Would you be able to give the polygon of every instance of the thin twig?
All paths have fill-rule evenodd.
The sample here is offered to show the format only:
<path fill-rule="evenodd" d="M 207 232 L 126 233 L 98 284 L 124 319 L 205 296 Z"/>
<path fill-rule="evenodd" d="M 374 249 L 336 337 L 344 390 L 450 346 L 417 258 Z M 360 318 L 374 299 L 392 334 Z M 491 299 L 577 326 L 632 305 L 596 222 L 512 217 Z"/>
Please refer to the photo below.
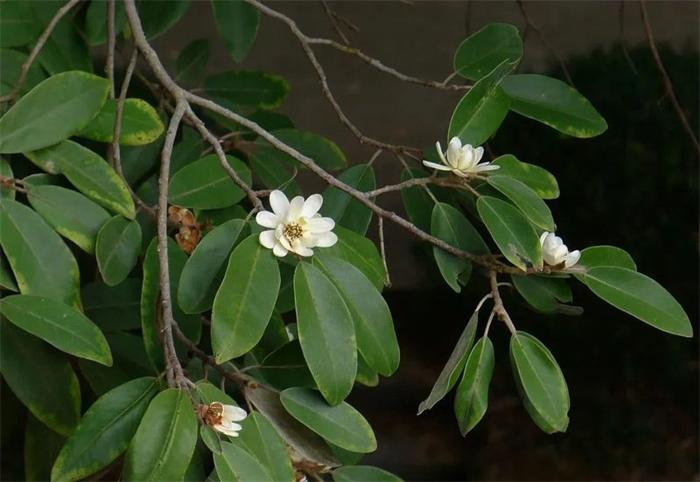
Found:
<path fill-rule="evenodd" d="M 110 99 L 114 99 L 116 95 L 114 73 L 114 60 L 116 44 L 115 21 L 115 0 L 107 0 L 107 52 L 105 70 L 109 83 L 109 95 Z"/>
<path fill-rule="evenodd" d="M 349 39 L 343 31 L 338 22 L 335 14 L 328 4 L 327 0 L 321 0 L 321 4 L 333 28 L 341 39 L 346 45 L 350 45 Z"/>
<path fill-rule="evenodd" d="M 499 292 L 499 284 L 497 280 L 497 275 L 496 271 L 492 270 L 489 273 L 491 289 L 494 301 L 493 311 L 499 319 L 505 323 L 511 333 L 515 334 L 517 331 L 504 305 Z"/>
<path fill-rule="evenodd" d="M 384 233 L 383 217 L 379 216 L 378 219 L 378 230 L 380 249 L 381 256 L 385 272 L 385 286 L 390 288 L 392 284 L 389 271 L 385 246 Z"/>
<path fill-rule="evenodd" d="M 12 90 L 7 94 L 0 98 L 0 102 L 4 102 L 12 100 L 20 91 L 27 77 L 29 70 L 58 23 L 80 0 L 69 0 L 66 4 L 59 8 L 42 33 L 25 61 L 21 66 L 19 75 Z"/>
<path fill-rule="evenodd" d="M 645 0 L 640 0 L 640 8 L 643 21 L 648 42 L 659 73 L 662 79 L 663 85 L 666 93 L 671 100 L 671 102 L 683 127 L 696 150 L 700 156 L 700 145 L 695 133 L 690 125 L 684 112 L 678 101 L 670 78 L 663 64 L 654 40 L 651 26 L 647 12 Z"/>

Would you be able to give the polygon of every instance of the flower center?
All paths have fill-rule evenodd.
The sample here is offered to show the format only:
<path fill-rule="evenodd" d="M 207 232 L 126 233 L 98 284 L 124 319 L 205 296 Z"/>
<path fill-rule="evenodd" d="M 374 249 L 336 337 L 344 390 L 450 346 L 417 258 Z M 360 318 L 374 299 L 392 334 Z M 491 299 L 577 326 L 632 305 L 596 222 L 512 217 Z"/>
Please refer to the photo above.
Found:
<path fill-rule="evenodd" d="M 292 222 L 284 225 L 283 230 L 283 234 L 289 241 L 293 241 L 302 237 L 303 235 L 303 229 L 300 224 Z"/>
<path fill-rule="evenodd" d="M 202 411 L 202 418 L 206 424 L 210 426 L 214 426 L 222 423 L 224 407 L 220 402 L 214 402 L 209 405 L 204 405 L 201 407 Z"/>

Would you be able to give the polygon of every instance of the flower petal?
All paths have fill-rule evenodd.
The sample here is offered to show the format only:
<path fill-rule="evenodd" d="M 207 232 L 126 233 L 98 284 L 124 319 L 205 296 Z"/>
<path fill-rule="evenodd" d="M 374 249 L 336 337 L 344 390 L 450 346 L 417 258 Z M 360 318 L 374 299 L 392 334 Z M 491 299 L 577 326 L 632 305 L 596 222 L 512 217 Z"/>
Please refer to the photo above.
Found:
<path fill-rule="evenodd" d="M 262 246 L 269 249 L 273 249 L 277 241 L 276 236 L 274 230 L 268 230 L 260 232 L 259 237 L 259 241 Z"/>
<path fill-rule="evenodd" d="M 307 225 L 309 232 L 316 234 L 319 233 L 324 233 L 333 229 L 335 225 L 334 219 L 327 217 L 322 217 L 320 218 L 313 218 L 308 221 Z"/>
<path fill-rule="evenodd" d="M 301 215 L 304 205 L 304 198 L 301 196 L 296 196 L 291 200 L 287 214 L 286 218 L 288 222 L 296 222 Z"/>
<path fill-rule="evenodd" d="M 435 145 L 436 145 L 436 149 L 440 158 L 443 163 L 443 164 L 447 165 L 448 163 L 442 150 L 441 145 L 439 141 L 437 141 Z M 424 163 L 428 161 L 423 161 Z"/>
<path fill-rule="evenodd" d="M 451 167 L 447 165 L 443 165 L 424 160 L 423 163 L 425 166 L 439 170 L 444 171 L 451 171 L 452 169 Z"/>
<path fill-rule="evenodd" d="M 273 254 L 278 257 L 283 257 L 287 255 L 288 254 L 288 250 L 283 246 L 279 243 L 276 243 L 273 248 Z"/>
<path fill-rule="evenodd" d="M 280 218 L 284 218 L 287 214 L 289 207 L 289 202 L 287 197 L 281 190 L 275 190 L 271 192 L 269 199 L 271 207 L 274 213 L 278 215 Z"/>
<path fill-rule="evenodd" d="M 237 430 L 233 430 L 226 426 L 219 424 L 213 426 L 214 429 L 229 436 L 234 437 L 238 437 L 239 435 Z"/>
<path fill-rule="evenodd" d="M 550 233 L 547 231 L 545 231 L 541 234 L 540 239 L 540 244 L 543 245 L 544 245 L 545 240 Z"/>
<path fill-rule="evenodd" d="M 490 163 L 486 163 L 475 166 L 475 170 L 476 172 L 480 172 L 491 171 L 499 169 L 500 167 L 499 165 L 495 165 Z"/>
<path fill-rule="evenodd" d="M 280 221 L 279 216 L 271 212 L 267 211 L 260 211 L 256 216 L 256 223 L 261 226 L 272 229 L 276 228 Z"/>
<path fill-rule="evenodd" d="M 302 209 L 302 216 L 307 218 L 311 218 L 318 212 L 322 205 L 323 201 L 322 195 L 318 194 L 313 194 L 307 198 Z"/>
<path fill-rule="evenodd" d="M 480 146 L 474 149 L 475 162 L 478 163 L 482 159 L 484 152 L 484 148 Z"/>
<path fill-rule="evenodd" d="M 225 421 L 235 422 L 244 420 L 247 416 L 247 412 L 243 409 L 234 405 L 224 405 L 224 410 L 223 417 Z"/>
<path fill-rule="evenodd" d="M 568 268 L 573 266 L 577 263 L 580 258 L 581 254 L 579 250 L 574 250 L 569 253 L 566 257 L 565 262 L 565 267 Z"/>
<path fill-rule="evenodd" d="M 325 248 L 330 247 L 336 244 L 338 240 L 338 238 L 336 234 L 332 232 L 328 232 L 317 235 L 316 246 Z"/>
<path fill-rule="evenodd" d="M 303 242 L 299 239 L 297 239 L 292 245 L 293 251 L 298 254 L 305 257 L 308 257 L 313 255 L 313 250 L 305 246 L 304 246 Z"/>

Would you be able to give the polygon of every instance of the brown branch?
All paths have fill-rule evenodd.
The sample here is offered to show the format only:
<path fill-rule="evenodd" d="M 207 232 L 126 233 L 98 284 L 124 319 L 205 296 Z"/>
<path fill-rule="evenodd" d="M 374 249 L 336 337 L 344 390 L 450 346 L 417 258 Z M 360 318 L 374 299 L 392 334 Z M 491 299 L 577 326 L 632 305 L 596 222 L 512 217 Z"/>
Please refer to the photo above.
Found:
<path fill-rule="evenodd" d="M 66 4 L 59 8 L 42 33 L 25 61 L 21 66 L 19 75 L 12 90 L 7 94 L 0 98 L 0 102 L 4 102 L 12 100 L 20 91 L 26 79 L 30 68 L 58 23 L 80 0 L 69 0 Z"/>
<path fill-rule="evenodd" d="M 695 133 L 690 125 L 684 112 L 678 101 L 670 78 L 665 68 L 660 56 L 654 40 L 651 26 L 647 12 L 645 0 L 640 0 L 640 8 L 646 34 L 649 45 L 658 71 L 661 77 L 665 92 L 671 100 L 671 102 L 682 125 L 697 152 L 700 156 L 700 145 Z"/>
<path fill-rule="evenodd" d="M 109 95 L 111 99 L 114 99 L 116 94 L 115 88 L 114 69 L 114 60 L 116 44 L 115 21 L 115 0 L 107 0 L 107 52 L 105 70 L 109 83 Z"/>
<path fill-rule="evenodd" d="M 341 39 L 346 45 L 350 45 L 349 39 L 343 31 L 338 22 L 335 12 L 331 9 L 326 0 L 321 0 L 321 4 L 333 28 Z"/>
<path fill-rule="evenodd" d="M 384 232 L 383 217 L 379 216 L 378 219 L 378 231 L 380 250 L 382 260 L 385 273 L 385 286 L 391 287 L 392 283 L 388 266 L 386 251 L 385 247 Z"/>
<path fill-rule="evenodd" d="M 504 306 L 499 290 L 499 284 L 497 280 L 497 273 L 492 270 L 489 273 L 491 292 L 494 302 L 493 312 L 499 319 L 505 323 L 511 333 L 515 334 L 517 331 L 509 315 Z"/>
<path fill-rule="evenodd" d="M 365 192 L 364 195 L 370 198 L 373 198 L 386 193 L 397 191 L 412 187 L 425 186 L 430 184 L 445 187 L 450 187 L 468 190 L 477 196 L 480 194 L 475 191 L 465 182 L 447 177 L 439 177 L 429 176 L 431 177 L 412 178 L 397 184 L 383 186 L 374 190 Z M 474 175 L 469 179 L 485 179 L 481 176 Z"/>

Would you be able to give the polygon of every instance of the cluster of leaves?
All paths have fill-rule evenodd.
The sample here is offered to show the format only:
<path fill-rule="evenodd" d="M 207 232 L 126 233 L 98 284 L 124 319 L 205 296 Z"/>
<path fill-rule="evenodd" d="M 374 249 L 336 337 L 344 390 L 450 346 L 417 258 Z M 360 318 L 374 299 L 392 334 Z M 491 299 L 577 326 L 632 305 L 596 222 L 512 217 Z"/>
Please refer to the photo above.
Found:
<path fill-rule="evenodd" d="M 105 469 L 124 453 L 122 475 L 127 480 L 204 480 L 213 464 L 212 478 L 220 480 L 295 480 L 295 471 L 315 473 L 333 470 L 334 481 L 399 480 L 378 468 L 357 465 L 362 455 L 376 450 L 375 436 L 367 420 L 345 400 L 356 383 L 373 386 L 398 368 L 399 350 L 390 311 L 381 294 L 386 275 L 378 249 L 366 236 L 373 212 L 347 193 L 329 186 L 321 212 L 335 220 L 339 242 L 308 260 L 275 257 L 258 242 L 259 227 L 250 221 L 244 195 L 193 130 L 183 126 L 173 151 L 168 203 L 194 213 L 194 229 L 204 235 L 191 252 L 169 237 L 167 253 L 175 319 L 188 341 L 177 340 L 178 357 L 195 386 L 190 392 L 165 387 L 158 251 L 153 217 L 135 207 L 131 192 L 153 205 L 159 189 L 156 173 L 167 111 L 155 108 L 157 99 L 128 98 L 124 104 L 120 141 L 123 179 L 106 160 L 113 137 L 117 101 L 109 97 L 109 80 L 93 74 L 89 47 L 105 43 L 105 2 L 93 0 L 73 17 L 61 20 L 32 68 L 16 103 L 3 106 L 0 128 L 0 174 L 4 177 L 0 207 L 0 244 L 6 260 L 0 268 L 0 287 L 9 294 L 0 301 L 2 376 L 33 417 L 27 425 L 27 440 L 40 440 L 48 431 L 57 442 L 55 452 L 27 442 L 27 459 L 49 459 L 52 480 L 79 480 Z M 479 255 L 493 252 L 480 232 L 487 232 L 499 252 L 522 273 L 512 274 L 513 286 L 537 312 L 554 313 L 572 300 L 568 280 L 573 276 L 609 303 L 666 332 L 690 336 L 688 316 L 666 290 L 639 272 L 624 250 L 602 246 L 585 249 L 576 272 L 530 272 L 544 267 L 538 232 L 556 228 L 545 200 L 559 196 L 557 181 L 545 170 L 507 155 L 494 161 L 501 169 L 473 183 L 474 191 L 412 187 L 401 191 L 411 222 L 453 246 Z M 591 137 L 605 131 L 605 121 L 578 92 L 558 80 L 541 76 L 512 74 L 522 55 L 522 43 L 515 27 L 494 23 L 465 40 L 455 53 L 455 72 L 476 82 L 456 107 L 447 134 L 477 146 L 491 137 L 511 110 L 575 137 Z M 181 84 L 201 88 L 211 99 L 257 121 L 279 139 L 363 192 L 377 187 L 371 164 L 348 167 L 344 154 L 331 140 L 295 128 L 289 119 L 275 111 L 290 90 L 284 78 L 262 72 L 233 70 L 202 79 L 208 56 L 208 42 L 196 39 L 178 57 L 175 77 Z M 474 427 L 485 413 L 495 352 L 486 330 L 475 344 L 479 312 L 477 308 L 421 411 L 431 407 L 460 382 L 454 404 L 462 433 Z M 513 330 L 510 350 L 514 373 L 530 416 L 546 432 L 564 431 L 568 423 L 569 398 L 565 380 L 551 352 L 530 334 Z M 302 191 L 294 178 L 298 162 L 244 128 L 212 114 L 206 120 L 218 133 L 235 132 L 227 160 L 242 181 L 295 195 Z M 0 96 L 10 92 L 28 51 L 61 2 L 0 2 Z M 258 9 L 244 1 L 212 1 L 212 9 L 224 44 L 236 62 L 244 58 L 254 41 L 260 19 Z M 192 403 L 235 403 L 243 398 L 255 409 L 243 423 L 240 438 L 227 439 L 198 421 Z M 137 4 L 148 39 L 168 31 L 188 9 L 188 1 L 148 1 Z M 458 293 L 472 274 L 472 262 L 435 248 L 435 264 L 449 286 Z M 115 26 L 125 43 L 129 33 L 122 5 L 117 3 Z M 191 347 L 213 355 L 218 372 L 192 353 Z M 423 169 L 408 169 L 402 178 L 429 176 Z M 225 372 L 241 383 L 232 386 L 221 383 Z M 81 416 L 81 399 L 96 400 Z M 464 212 L 481 221 L 476 228 Z"/>

